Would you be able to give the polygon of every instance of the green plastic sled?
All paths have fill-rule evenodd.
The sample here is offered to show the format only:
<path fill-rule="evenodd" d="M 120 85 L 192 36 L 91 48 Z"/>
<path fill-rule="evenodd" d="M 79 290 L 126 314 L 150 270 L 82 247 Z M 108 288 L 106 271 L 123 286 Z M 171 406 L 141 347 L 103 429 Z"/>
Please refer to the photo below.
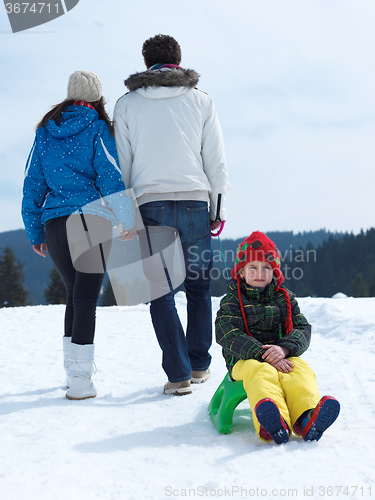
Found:
<path fill-rule="evenodd" d="M 227 373 L 212 398 L 209 404 L 208 409 L 211 419 L 216 428 L 219 433 L 227 434 L 231 433 L 233 422 L 233 414 L 235 409 L 247 396 L 242 381 L 232 381 L 230 378 L 229 373 Z"/>

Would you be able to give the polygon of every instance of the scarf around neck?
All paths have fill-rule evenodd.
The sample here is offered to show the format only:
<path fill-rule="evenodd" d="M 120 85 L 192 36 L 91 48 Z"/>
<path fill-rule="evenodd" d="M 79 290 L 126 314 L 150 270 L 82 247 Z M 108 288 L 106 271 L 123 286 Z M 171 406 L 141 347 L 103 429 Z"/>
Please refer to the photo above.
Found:
<path fill-rule="evenodd" d="M 73 105 L 77 105 L 87 107 L 94 110 L 96 109 L 88 102 L 83 100 L 76 100 L 71 104 Z"/>
<path fill-rule="evenodd" d="M 164 64 L 159 63 L 155 64 L 147 69 L 150 70 L 155 70 L 165 68 L 175 68 L 183 70 L 183 69 L 181 66 L 172 64 Z"/>

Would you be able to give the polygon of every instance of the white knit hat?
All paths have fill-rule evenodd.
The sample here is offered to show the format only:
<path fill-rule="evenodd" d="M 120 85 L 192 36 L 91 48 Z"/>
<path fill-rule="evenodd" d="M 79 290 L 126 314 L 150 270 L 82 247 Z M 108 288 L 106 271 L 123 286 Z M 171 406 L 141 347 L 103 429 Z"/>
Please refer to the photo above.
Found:
<path fill-rule="evenodd" d="M 74 72 L 69 78 L 67 92 L 67 100 L 83 100 L 89 102 L 94 102 L 99 100 L 102 96 L 102 86 L 100 81 L 98 77 L 93 72 L 83 70 Z"/>

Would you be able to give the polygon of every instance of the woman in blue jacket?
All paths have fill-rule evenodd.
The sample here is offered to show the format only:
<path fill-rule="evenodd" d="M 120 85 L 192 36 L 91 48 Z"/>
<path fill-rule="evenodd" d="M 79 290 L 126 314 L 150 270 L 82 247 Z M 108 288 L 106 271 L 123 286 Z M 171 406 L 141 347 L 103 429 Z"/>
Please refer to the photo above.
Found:
<path fill-rule="evenodd" d="M 134 238 L 135 215 L 133 203 L 125 194 L 125 187 L 121 177 L 113 135 L 113 127 L 105 110 L 101 82 L 94 73 L 87 71 L 77 71 L 69 77 L 67 99 L 52 108 L 36 127 L 36 136 L 26 165 L 22 206 L 22 215 L 27 234 L 36 253 L 45 257 L 47 249 L 66 287 L 67 297 L 65 316 L 65 331 L 63 339 L 64 365 L 67 375 L 67 399 L 84 399 L 96 396 L 96 390 L 91 380 L 93 366 L 95 322 L 96 307 L 105 271 L 104 261 L 102 272 L 82 272 L 74 267 L 69 246 L 71 234 L 67 230 L 67 220 L 73 213 L 77 223 L 87 231 L 87 226 L 94 227 L 104 245 L 99 245 L 104 260 L 109 252 L 113 225 L 122 225 L 120 239 L 130 239 Z"/>

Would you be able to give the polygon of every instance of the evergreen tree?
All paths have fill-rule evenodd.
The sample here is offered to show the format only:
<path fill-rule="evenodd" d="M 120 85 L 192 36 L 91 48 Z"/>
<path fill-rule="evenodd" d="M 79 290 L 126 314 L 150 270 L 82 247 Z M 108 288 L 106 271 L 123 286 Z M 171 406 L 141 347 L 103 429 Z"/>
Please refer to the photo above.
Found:
<path fill-rule="evenodd" d="M 47 288 L 45 289 L 44 294 L 46 301 L 50 304 L 66 304 L 66 289 L 64 285 L 56 268 L 52 268 L 49 273 L 49 278 L 50 280 Z"/>
<path fill-rule="evenodd" d="M 212 279 L 211 284 L 211 296 L 217 297 L 221 297 L 227 293 L 228 282 L 229 281 L 224 278 L 224 276 L 220 275 L 220 270 L 217 268 L 213 268 L 213 271 L 216 271 L 216 275 L 215 273 L 214 276 L 218 275 L 217 279 Z"/>
<path fill-rule="evenodd" d="M 313 294 L 311 288 L 310 288 L 306 285 L 304 281 L 301 280 L 296 283 L 295 287 L 293 287 L 293 291 L 297 297 L 305 297 L 312 296 Z"/>
<path fill-rule="evenodd" d="M 355 278 L 353 282 L 352 289 L 352 293 L 353 297 L 367 297 L 368 295 L 368 288 L 363 277 L 360 273 L 358 273 Z"/>
<path fill-rule="evenodd" d="M 28 291 L 23 287 L 24 275 L 23 270 L 24 264 L 17 261 L 14 251 L 8 246 L 3 250 L 3 254 L 0 258 L 0 308 L 5 307 L 11 307 L 24 306 L 28 304 Z"/>
<path fill-rule="evenodd" d="M 375 297 L 375 272 L 374 272 L 372 280 L 369 286 L 368 295 L 371 297 Z"/>
<path fill-rule="evenodd" d="M 111 283 L 111 282 L 108 278 L 107 282 L 104 287 L 102 296 L 101 297 L 101 306 L 110 306 L 117 305 L 116 299 L 113 290 Z"/>

